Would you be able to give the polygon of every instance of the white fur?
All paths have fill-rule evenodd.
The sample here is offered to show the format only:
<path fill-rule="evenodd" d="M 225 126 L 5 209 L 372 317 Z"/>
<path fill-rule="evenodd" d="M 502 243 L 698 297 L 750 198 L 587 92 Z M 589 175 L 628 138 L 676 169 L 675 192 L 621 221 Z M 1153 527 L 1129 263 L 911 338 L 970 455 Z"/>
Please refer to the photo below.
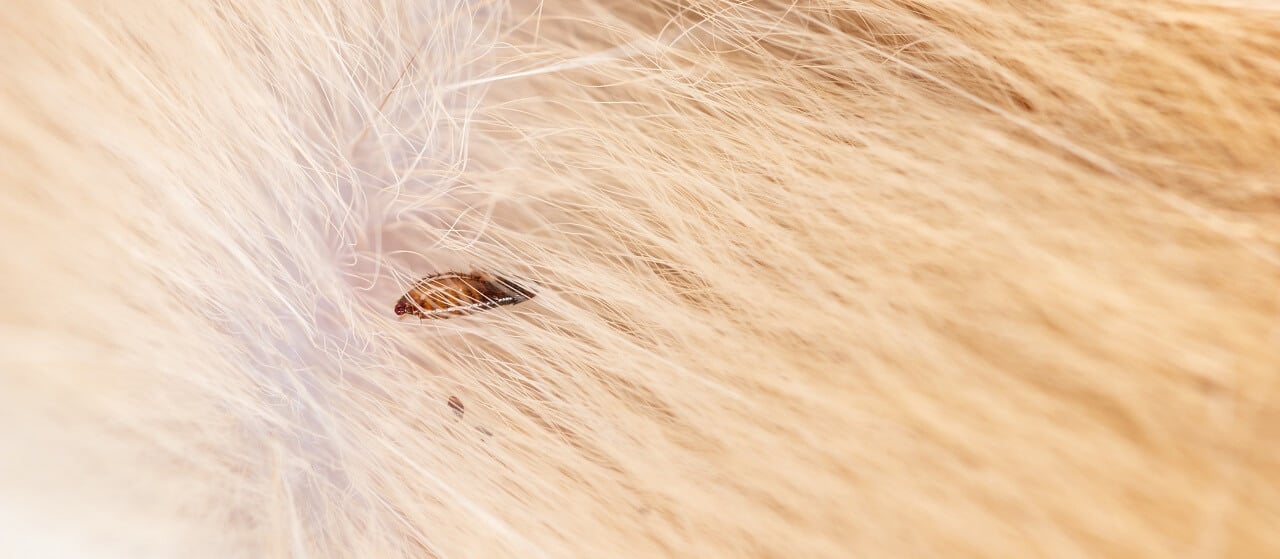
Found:
<path fill-rule="evenodd" d="M 0 189 L 0 557 L 1266 557 L 1280 551 L 1275 381 L 1280 362 L 1276 315 L 1280 41 L 1273 12 L 1253 3 L 713 2 L 429 3 L 391 0 L 371 2 L 28 2 L 0 19 Z M 449 321 L 395 321 L 393 303 L 417 277 L 470 268 L 517 275 L 541 286 L 530 304 Z M 448 409 L 450 395 L 467 403 L 463 419 Z"/>

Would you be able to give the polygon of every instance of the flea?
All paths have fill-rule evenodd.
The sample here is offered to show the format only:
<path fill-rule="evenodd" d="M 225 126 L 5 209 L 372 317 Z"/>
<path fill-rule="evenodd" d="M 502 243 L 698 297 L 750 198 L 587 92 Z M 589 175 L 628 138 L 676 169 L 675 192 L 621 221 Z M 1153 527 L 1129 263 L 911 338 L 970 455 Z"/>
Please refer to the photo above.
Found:
<path fill-rule="evenodd" d="M 447 318 L 469 314 L 502 306 L 516 304 L 534 297 L 534 293 L 510 280 L 486 273 L 443 273 L 425 277 L 414 285 L 395 304 L 395 313 L 399 316 L 408 314 L 422 318 Z"/>

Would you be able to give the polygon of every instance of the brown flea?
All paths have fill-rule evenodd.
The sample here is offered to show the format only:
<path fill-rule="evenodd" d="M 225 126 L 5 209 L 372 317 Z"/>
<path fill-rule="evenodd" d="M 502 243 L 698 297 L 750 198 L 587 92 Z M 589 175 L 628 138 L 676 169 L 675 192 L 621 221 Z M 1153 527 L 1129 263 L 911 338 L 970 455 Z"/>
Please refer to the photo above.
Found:
<path fill-rule="evenodd" d="M 450 396 L 448 399 L 448 405 L 458 417 L 462 416 L 464 412 L 464 406 L 460 399 L 455 396 Z"/>
<path fill-rule="evenodd" d="M 413 286 L 396 302 L 395 313 L 399 316 L 408 314 L 423 318 L 447 318 L 469 314 L 502 306 L 520 303 L 534 297 L 533 292 L 509 280 L 484 273 L 444 273 L 425 277 Z"/>

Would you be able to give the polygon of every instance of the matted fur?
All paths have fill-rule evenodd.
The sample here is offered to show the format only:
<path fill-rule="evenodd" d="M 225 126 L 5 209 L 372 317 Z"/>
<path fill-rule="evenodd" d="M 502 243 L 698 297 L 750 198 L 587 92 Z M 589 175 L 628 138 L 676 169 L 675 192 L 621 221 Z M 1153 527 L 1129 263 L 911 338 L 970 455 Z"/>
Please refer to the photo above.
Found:
<path fill-rule="evenodd" d="M 1280 15 L 1270 2 L 920 2 L 779 2 L 558 0 L 546 3 L 29 1 L 0 15 L 0 296 L 0 555 L 18 557 L 1260 557 L 1280 553 L 1279 337 L 1280 151 Z M 472 268 L 529 279 L 540 293 L 526 304 L 445 322 L 395 321 L 392 304 L 419 276 Z"/>

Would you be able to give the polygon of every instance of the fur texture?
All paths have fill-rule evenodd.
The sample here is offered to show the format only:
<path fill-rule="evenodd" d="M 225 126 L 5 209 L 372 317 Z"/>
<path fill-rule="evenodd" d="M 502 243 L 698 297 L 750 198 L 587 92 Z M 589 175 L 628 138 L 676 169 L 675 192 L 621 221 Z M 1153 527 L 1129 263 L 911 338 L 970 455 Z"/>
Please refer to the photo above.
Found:
<path fill-rule="evenodd" d="M 556 0 L 550 3 L 21 1 L 0 20 L 0 296 L 0 555 L 18 557 L 1260 557 L 1280 553 L 1280 412 L 1274 387 L 1280 370 L 1280 13 L 1267 1 L 934 2 L 899 0 L 784 2 Z M 534 282 L 537 299 L 449 321 L 395 321 L 393 303 L 418 277 L 475 269 Z"/>

